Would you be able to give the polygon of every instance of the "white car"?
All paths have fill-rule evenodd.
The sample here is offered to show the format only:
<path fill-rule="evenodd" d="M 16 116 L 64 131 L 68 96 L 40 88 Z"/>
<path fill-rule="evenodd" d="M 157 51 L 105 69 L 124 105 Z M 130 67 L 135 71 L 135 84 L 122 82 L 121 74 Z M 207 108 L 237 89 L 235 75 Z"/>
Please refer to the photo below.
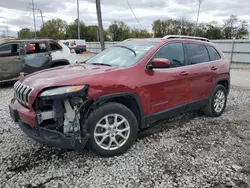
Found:
<path fill-rule="evenodd" d="M 78 54 L 83 54 L 81 53 L 86 52 L 87 46 L 86 41 L 81 39 L 67 39 L 69 40 L 64 40 L 63 43 L 69 47 L 71 49 L 76 50 L 74 51 Z"/>
<path fill-rule="evenodd" d="M 62 48 L 62 51 L 57 51 L 57 53 L 52 53 L 52 57 L 54 56 L 53 60 L 54 59 L 57 59 L 57 55 L 58 57 L 59 59 L 59 56 L 62 56 L 70 62 L 70 64 L 75 64 L 77 62 L 76 57 L 76 53 L 74 49 L 70 49 L 67 45 L 65 45 L 63 40 L 59 40 L 58 43 Z"/>

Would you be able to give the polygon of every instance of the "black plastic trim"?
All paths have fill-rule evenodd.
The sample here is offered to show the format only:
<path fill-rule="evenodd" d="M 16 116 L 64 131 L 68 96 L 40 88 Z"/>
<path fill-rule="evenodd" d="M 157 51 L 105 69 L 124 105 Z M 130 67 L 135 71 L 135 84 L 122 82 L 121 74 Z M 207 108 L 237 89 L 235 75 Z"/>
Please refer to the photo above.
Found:
<path fill-rule="evenodd" d="M 98 104 L 106 101 L 112 99 L 120 97 L 129 97 L 135 99 L 139 108 L 140 112 L 140 115 L 141 125 L 138 126 L 141 128 L 145 127 L 145 121 L 144 117 L 145 118 L 143 110 L 141 103 L 141 102 L 138 96 L 131 92 L 124 92 L 122 93 L 118 93 L 112 94 L 101 96 L 100 96 L 98 101 L 97 102 Z"/>
<path fill-rule="evenodd" d="M 219 82 L 223 81 L 227 81 L 228 82 L 228 86 L 227 95 L 229 95 L 230 89 L 230 80 L 227 78 L 219 78 L 221 79 L 217 79 L 214 85 L 214 89 L 216 86 L 216 84 L 217 86 Z M 226 89 L 227 89 L 227 88 L 226 87 Z"/>
<path fill-rule="evenodd" d="M 65 64 L 64 63 L 66 64 L 64 65 L 70 65 L 70 62 L 66 59 L 55 59 L 57 60 L 53 60 L 50 62 L 51 66 L 61 63 Z"/>
<path fill-rule="evenodd" d="M 150 124 L 163 119 L 166 119 L 178 116 L 179 114 L 183 113 L 197 109 L 201 108 L 207 105 L 209 100 L 209 98 L 205 98 L 203 99 L 202 99 L 187 103 L 180 105 L 176 107 L 170 108 L 160 112 L 154 114 L 149 116 L 145 117 L 145 122 L 146 124 Z"/>
<path fill-rule="evenodd" d="M 42 127 L 38 126 L 32 127 L 27 124 L 26 124 L 20 120 L 18 124 L 19 124 L 19 126 L 25 134 L 29 137 L 42 144 L 58 148 L 66 149 L 70 149 L 79 150 L 77 151 L 83 150 L 89 138 L 89 134 L 86 134 L 84 137 L 80 138 L 76 138 L 66 137 L 65 135 L 58 131 L 52 130 Z"/>

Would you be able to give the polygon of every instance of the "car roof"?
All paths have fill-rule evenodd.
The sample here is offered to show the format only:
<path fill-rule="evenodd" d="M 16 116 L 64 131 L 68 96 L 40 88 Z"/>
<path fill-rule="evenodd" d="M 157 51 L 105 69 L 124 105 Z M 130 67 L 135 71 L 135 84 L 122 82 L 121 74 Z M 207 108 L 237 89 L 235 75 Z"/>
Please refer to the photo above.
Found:
<path fill-rule="evenodd" d="M 146 41 L 151 42 L 164 43 L 176 41 L 174 42 L 189 42 L 202 44 L 206 44 L 214 46 L 214 44 L 210 41 L 211 42 L 207 41 L 195 39 L 181 38 L 165 38 L 167 39 L 163 38 L 130 38 L 124 41 L 136 41 L 140 42 L 141 40 L 141 42 Z"/>
<path fill-rule="evenodd" d="M 12 43 L 27 42 L 34 43 L 47 41 L 51 41 L 56 42 L 56 40 L 52 39 L 3 39 L 5 40 L 0 40 L 0 44 L 5 43 Z"/>

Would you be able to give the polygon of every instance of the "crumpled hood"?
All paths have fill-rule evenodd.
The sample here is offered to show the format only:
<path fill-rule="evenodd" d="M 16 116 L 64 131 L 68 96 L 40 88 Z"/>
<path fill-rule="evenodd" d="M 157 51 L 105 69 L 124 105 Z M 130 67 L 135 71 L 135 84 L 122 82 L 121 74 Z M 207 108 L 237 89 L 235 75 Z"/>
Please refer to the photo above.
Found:
<path fill-rule="evenodd" d="M 84 78 L 85 78 L 90 75 L 99 74 L 116 69 L 119 69 L 116 67 L 100 66 L 88 65 L 87 65 L 83 64 L 85 65 L 64 66 L 51 69 L 49 69 L 37 72 L 27 76 L 20 81 L 24 84 L 24 85 L 32 87 L 36 89 L 42 89 L 48 87 L 58 86 L 69 85 L 73 85 L 88 84 L 86 83 Z"/>

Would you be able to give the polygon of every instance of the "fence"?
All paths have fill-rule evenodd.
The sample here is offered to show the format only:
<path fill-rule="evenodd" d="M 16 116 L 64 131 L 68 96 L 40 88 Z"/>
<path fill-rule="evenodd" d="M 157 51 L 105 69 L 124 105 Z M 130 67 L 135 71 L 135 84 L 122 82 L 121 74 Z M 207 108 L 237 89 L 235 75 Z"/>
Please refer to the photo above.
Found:
<path fill-rule="evenodd" d="M 224 53 L 226 55 L 228 59 L 235 63 L 246 63 L 250 64 L 250 40 L 213 40 L 212 42 L 216 44 Z M 87 49 L 90 50 L 91 53 L 97 53 L 101 52 L 101 47 L 99 42 L 87 42 Z M 118 43 L 119 42 L 113 41 L 115 42 L 105 42 L 105 48 L 108 48 Z"/>

